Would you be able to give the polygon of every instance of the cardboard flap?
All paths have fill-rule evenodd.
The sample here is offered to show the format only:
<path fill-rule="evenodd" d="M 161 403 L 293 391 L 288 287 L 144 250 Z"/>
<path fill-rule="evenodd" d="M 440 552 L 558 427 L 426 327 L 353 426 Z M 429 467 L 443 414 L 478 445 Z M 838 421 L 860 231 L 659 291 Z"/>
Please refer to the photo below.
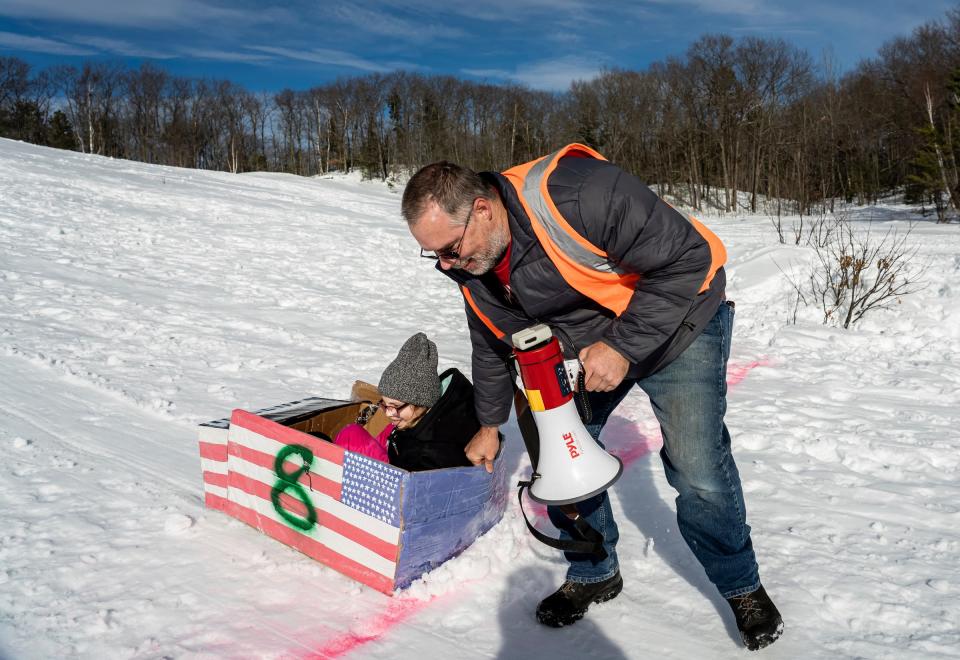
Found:
<path fill-rule="evenodd" d="M 368 402 L 375 404 L 380 400 L 381 396 L 377 388 L 372 384 L 357 380 L 354 383 L 351 389 L 351 400 L 358 401 Z M 378 435 L 390 422 L 382 410 L 378 410 L 368 421 L 364 428 L 374 436 Z"/>
<path fill-rule="evenodd" d="M 350 403 L 322 411 L 307 419 L 288 425 L 300 431 L 311 434 L 321 433 L 331 441 L 335 439 L 338 432 L 344 427 L 354 422 L 362 404 L 358 403 Z"/>
<path fill-rule="evenodd" d="M 358 380 L 353 383 L 351 390 L 351 401 L 367 401 L 375 404 L 381 397 L 377 387 L 369 383 Z"/>

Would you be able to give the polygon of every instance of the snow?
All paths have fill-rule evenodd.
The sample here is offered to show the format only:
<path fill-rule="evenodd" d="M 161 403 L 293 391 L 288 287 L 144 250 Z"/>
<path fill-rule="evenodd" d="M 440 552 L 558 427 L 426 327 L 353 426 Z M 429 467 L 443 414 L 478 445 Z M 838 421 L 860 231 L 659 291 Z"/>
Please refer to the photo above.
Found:
<path fill-rule="evenodd" d="M 469 348 L 459 293 L 419 253 L 399 216 L 399 191 L 354 177 L 304 178 L 274 174 L 232 175 L 131 163 L 0 140 L 0 485 L 0 658 L 467 657 L 742 658 L 732 618 L 676 530 L 671 491 L 656 456 L 660 435 L 642 394 L 631 395 L 612 419 L 604 439 L 629 465 L 611 494 L 620 525 L 624 593 L 567 630 L 544 629 L 532 618 L 536 602 L 562 581 L 563 560 L 528 536 L 514 499 L 503 521 L 466 551 L 392 599 L 374 592 L 223 515 L 203 508 L 195 425 L 241 408 L 252 409 L 314 395 L 346 398 L 355 378 L 374 382 L 406 337 L 423 329 L 439 344 L 442 365 L 469 371 Z M 780 245 L 769 217 L 745 215 L 702 218 L 729 247 L 729 296 L 738 302 L 728 414 L 763 580 L 785 617 L 785 636 L 762 654 L 771 658 L 960 658 L 960 431 L 960 228 L 923 221 L 907 207 L 888 204 L 851 211 L 859 223 L 913 229 L 909 239 L 927 266 L 927 287 L 888 311 L 875 312 L 848 331 L 822 325 L 817 310 L 801 310 L 794 325 L 791 287 L 780 270 L 813 262 L 810 248 Z M 515 424 L 509 424 L 506 457 L 516 478 L 529 470 Z"/>

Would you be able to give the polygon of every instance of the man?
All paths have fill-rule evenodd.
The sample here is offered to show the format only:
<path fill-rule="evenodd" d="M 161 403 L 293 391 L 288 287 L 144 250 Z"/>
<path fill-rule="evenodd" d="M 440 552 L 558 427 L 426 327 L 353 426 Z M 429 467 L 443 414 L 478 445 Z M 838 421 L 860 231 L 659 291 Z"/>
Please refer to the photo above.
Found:
<path fill-rule="evenodd" d="M 782 619 L 760 583 L 739 479 L 723 417 L 726 406 L 725 374 L 730 345 L 734 305 L 725 301 L 724 247 L 706 227 L 670 207 L 641 182 L 584 145 L 570 145 L 543 158 L 500 173 L 478 173 L 445 161 L 423 167 L 406 185 L 401 211 L 424 255 L 438 260 L 438 268 L 457 283 L 463 293 L 471 336 L 476 411 L 482 427 L 465 449 L 470 462 L 490 468 L 498 450 L 498 427 L 508 420 L 514 385 L 508 364 L 511 334 L 537 322 L 546 322 L 560 335 L 567 357 L 579 357 L 583 365 L 587 395 L 594 416 L 586 428 L 597 439 L 608 417 L 635 384 L 648 393 L 665 441 L 661 454 L 668 482 L 678 491 L 677 513 L 680 532 L 734 612 L 745 645 L 753 651 L 768 645 L 781 635 Z M 616 550 L 618 533 L 606 492 L 577 505 L 580 515 L 603 535 L 606 558 L 566 552 L 569 567 L 564 585 L 538 605 L 537 619 L 545 625 L 559 627 L 580 620 L 590 605 L 615 598 L 622 588 Z M 549 507 L 550 518 L 566 538 L 567 518 L 557 507 Z"/>

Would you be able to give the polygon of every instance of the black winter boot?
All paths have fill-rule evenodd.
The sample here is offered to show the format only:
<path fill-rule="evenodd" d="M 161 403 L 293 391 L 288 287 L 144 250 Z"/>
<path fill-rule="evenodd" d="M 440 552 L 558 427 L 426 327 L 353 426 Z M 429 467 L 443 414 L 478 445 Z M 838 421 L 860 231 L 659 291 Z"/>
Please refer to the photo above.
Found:
<path fill-rule="evenodd" d="M 748 594 L 732 597 L 727 599 L 734 613 L 739 631 L 743 642 L 748 649 L 752 651 L 758 650 L 770 645 L 780 637 L 783 631 L 783 623 L 780 613 L 761 585 L 757 590 Z"/>
<path fill-rule="evenodd" d="M 539 623 L 552 627 L 559 627 L 572 624 L 581 619 L 587 611 L 590 603 L 601 603 L 614 599 L 621 591 L 624 583 L 618 571 L 614 576 L 604 581 L 596 583 L 583 583 L 567 581 L 555 592 L 539 603 L 536 613 Z"/>

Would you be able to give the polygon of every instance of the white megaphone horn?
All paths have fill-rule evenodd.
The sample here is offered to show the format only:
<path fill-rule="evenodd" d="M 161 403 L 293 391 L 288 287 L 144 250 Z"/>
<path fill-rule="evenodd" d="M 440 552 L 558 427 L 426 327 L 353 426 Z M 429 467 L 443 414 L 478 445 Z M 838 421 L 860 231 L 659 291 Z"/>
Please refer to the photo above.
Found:
<path fill-rule="evenodd" d="M 608 489 L 622 474 L 623 467 L 620 459 L 606 452 L 592 437 L 583 425 L 573 397 L 573 387 L 568 376 L 559 343 L 549 327 L 542 323 L 513 334 L 512 339 L 516 357 L 527 398 L 539 435 L 539 449 L 529 493 L 533 499 L 547 505 L 564 505 L 583 501 Z"/>

